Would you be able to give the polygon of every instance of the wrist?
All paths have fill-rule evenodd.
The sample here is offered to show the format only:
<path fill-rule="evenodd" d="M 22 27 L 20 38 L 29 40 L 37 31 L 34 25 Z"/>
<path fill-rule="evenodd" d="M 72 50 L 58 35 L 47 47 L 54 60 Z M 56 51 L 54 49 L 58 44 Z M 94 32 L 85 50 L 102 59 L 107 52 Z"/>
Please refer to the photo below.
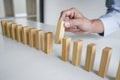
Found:
<path fill-rule="evenodd" d="M 104 31 L 104 27 L 102 22 L 100 21 L 102 20 L 96 19 L 92 19 L 91 21 L 90 19 L 91 25 L 91 33 L 103 33 Z"/>

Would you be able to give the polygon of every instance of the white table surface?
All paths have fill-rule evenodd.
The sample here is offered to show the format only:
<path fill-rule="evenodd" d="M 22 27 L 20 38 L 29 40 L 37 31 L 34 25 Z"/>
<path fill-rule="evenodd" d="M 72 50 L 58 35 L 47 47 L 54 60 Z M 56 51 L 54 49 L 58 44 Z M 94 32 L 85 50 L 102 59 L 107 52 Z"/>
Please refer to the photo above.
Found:
<path fill-rule="evenodd" d="M 46 55 L 43 51 L 39 51 L 34 48 L 32 48 L 28 46 L 6 37 L 3 37 L 1 33 L 0 36 L 0 80 L 114 80 L 117 70 L 120 58 L 120 30 L 106 37 L 101 37 L 97 35 L 93 34 L 89 34 L 84 36 L 72 34 L 73 33 L 65 33 L 65 36 L 67 36 L 71 37 L 72 41 L 71 44 L 70 61 L 66 62 L 63 62 L 61 59 L 61 45 L 55 44 L 53 41 L 53 53 Z M 107 76 L 108 77 L 102 78 L 97 75 L 97 70 L 98 72 L 101 57 L 102 51 L 103 48 L 107 46 L 113 48 L 112 55 L 108 71 Z M 94 67 L 94 69 L 92 72 L 88 72 L 84 70 L 85 59 L 86 55 L 86 48 L 89 43 L 93 43 L 97 44 L 97 49 Z M 71 64 L 72 56 L 73 41 L 79 39 L 83 40 L 83 46 L 82 57 L 80 66 L 76 67 Z M 54 33 L 55 34 L 56 27 L 54 26 L 47 25 L 31 21 L 24 20 L 22 19 L 15 19 L 11 22 L 16 22 L 17 24 L 21 24 L 25 26 L 30 26 L 35 27 L 38 29 L 42 29 L 46 31 L 46 32 L 50 31 Z"/>

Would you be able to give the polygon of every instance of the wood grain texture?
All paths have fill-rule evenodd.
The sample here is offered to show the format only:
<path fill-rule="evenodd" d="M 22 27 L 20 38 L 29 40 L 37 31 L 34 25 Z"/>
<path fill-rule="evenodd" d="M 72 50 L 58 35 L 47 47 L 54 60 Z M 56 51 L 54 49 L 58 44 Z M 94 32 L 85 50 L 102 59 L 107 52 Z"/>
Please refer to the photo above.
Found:
<path fill-rule="evenodd" d="M 74 66 L 79 66 L 80 64 L 82 52 L 83 41 L 81 40 L 76 40 L 75 42 L 74 40 L 73 50 L 72 63 Z"/>
<path fill-rule="evenodd" d="M 64 37 L 62 40 L 62 60 L 64 61 L 68 61 L 69 60 L 69 56 L 70 48 L 71 38 L 67 37 Z"/>
<path fill-rule="evenodd" d="M 102 55 L 99 69 L 98 74 L 100 76 L 104 78 L 106 76 L 108 69 L 111 56 L 112 52 L 112 48 L 108 47 L 105 47 L 103 50 L 103 51 Z"/>
<path fill-rule="evenodd" d="M 62 40 L 62 39 L 64 36 L 65 29 L 64 26 L 64 21 L 58 21 L 56 32 L 55 38 L 55 42 L 56 44 L 60 44 Z"/>
<path fill-rule="evenodd" d="M 44 50 L 44 31 L 42 30 L 37 30 L 35 34 L 36 39 L 35 43 L 37 51 L 38 50 Z"/>
<path fill-rule="evenodd" d="M 17 38 L 16 33 L 17 25 L 16 24 L 12 24 L 11 33 L 11 38 L 14 40 L 18 39 Z"/>
<path fill-rule="evenodd" d="M 119 61 L 118 72 L 117 70 L 116 80 L 120 80 L 120 63 Z"/>
<path fill-rule="evenodd" d="M 52 53 L 53 49 L 53 33 L 51 32 L 47 32 L 46 34 L 45 32 L 45 36 L 44 49 L 46 50 L 44 50 L 46 54 Z"/>
<path fill-rule="evenodd" d="M 7 21 L 3 20 L 4 21 L 1 21 L 2 33 L 3 36 L 7 36 L 6 25 L 7 25 Z"/>
<path fill-rule="evenodd" d="M 22 42 L 22 25 L 17 25 L 16 32 L 17 40 L 18 42 Z"/>
<path fill-rule="evenodd" d="M 11 22 L 7 22 L 6 29 L 7 33 L 7 37 L 11 38 L 11 34 L 12 36 L 11 32 L 12 24 Z"/>
<path fill-rule="evenodd" d="M 30 28 L 29 33 L 29 46 L 31 47 L 35 47 L 35 34 L 37 30 L 34 28 Z"/>
<path fill-rule="evenodd" d="M 28 27 L 22 27 L 22 40 L 23 44 L 26 44 L 24 45 L 29 44 L 29 32 L 30 28 Z"/>
<path fill-rule="evenodd" d="M 85 66 L 85 70 L 89 71 L 88 72 L 92 70 L 93 70 L 94 63 L 96 51 L 96 44 L 92 43 L 88 45 L 87 48 L 86 57 Z"/>

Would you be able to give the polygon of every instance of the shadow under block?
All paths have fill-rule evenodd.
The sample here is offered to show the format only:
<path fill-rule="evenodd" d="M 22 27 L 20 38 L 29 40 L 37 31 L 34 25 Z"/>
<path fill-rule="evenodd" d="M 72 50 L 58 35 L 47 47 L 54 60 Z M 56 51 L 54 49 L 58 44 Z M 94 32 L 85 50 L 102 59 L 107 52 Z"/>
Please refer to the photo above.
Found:
<path fill-rule="evenodd" d="M 81 58 L 82 52 L 83 41 L 81 40 L 77 40 L 75 41 L 74 42 L 73 50 L 72 63 L 75 67 L 76 66 L 80 65 Z"/>
<path fill-rule="evenodd" d="M 12 24 L 11 29 L 11 37 L 13 40 L 17 40 L 16 31 L 17 25 L 16 24 Z"/>
<path fill-rule="evenodd" d="M 7 21 L 3 20 L 4 21 L 1 21 L 2 33 L 3 36 L 7 36 L 6 27 Z"/>
<path fill-rule="evenodd" d="M 52 32 L 49 32 L 45 33 L 45 38 L 44 45 L 45 53 L 48 54 L 52 52 L 53 50 L 53 33 Z"/>
<path fill-rule="evenodd" d="M 35 34 L 36 39 L 35 44 L 37 50 L 44 50 L 44 31 L 42 30 L 37 30 Z"/>
<path fill-rule="evenodd" d="M 62 39 L 64 36 L 65 29 L 64 26 L 64 21 L 58 21 L 56 32 L 55 38 L 55 42 L 56 44 L 60 44 L 62 40 Z"/>
<path fill-rule="evenodd" d="M 69 56 L 70 48 L 71 38 L 67 37 L 64 37 L 62 40 L 62 60 L 64 61 L 68 61 L 69 60 Z"/>
<path fill-rule="evenodd" d="M 11 38 L 12 35 L 11 32 L 12 23 L 11 22 L 7 22 L 6 29 L 7 33 L 7 37 Z"/>
<path fill-rule="evenodd" d="M 112 48 L 106 47 L 103 49 L 101 60 L 99 69 L 98 74 L 100 76 L 104 78 L 106 76 L 108 69 L 111 56 L 112 52 Z"/>
<path fill-rule="evenodd" d="M 29 44 L 29 32 L 30 28 L 28 27 L 22 27 L 22 40 L 23 44 L 26 44 L 24 45 Z"/>
<path fill-rule="evenodd" d="M 89 71 L 88 72 L 93 70 L 94 63 L 96 51 L 96 44 L 91 43 L 91 45 L 90 43 L 87 47 L 86 57 L 85 66 L 85 70 Z"/>
<path fill-rule="evenodd" d="M 116 80 L 120 80 L 120 62 L 118 68 L 118 69 L 116 77 Z"/>
<path fill-rule="evenodd" d="M 35 34 L 37 30 L 34 28 L 30 28 L 29 33 L 29 46 L 31 47 L 35 47 Z"/>
<path fill-rule="evenodd" d="M 17 40 L 18 42 L 22 42 L 22 25 L 17 25 L 16 30 L 16 34 Z"/>

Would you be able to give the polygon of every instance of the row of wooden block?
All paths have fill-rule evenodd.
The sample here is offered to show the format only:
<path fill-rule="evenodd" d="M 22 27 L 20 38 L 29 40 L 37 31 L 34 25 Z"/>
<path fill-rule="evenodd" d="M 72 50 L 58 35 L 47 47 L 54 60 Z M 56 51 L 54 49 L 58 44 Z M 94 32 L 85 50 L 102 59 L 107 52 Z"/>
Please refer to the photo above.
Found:
<path fill-rule="evenodd" d="M 112 48 L 108 47 L 105 47 L 103 50 L 101 58 L 100 66 L 99 68 L 98 75 L 102 77 L 105 77 L 107 73 L 110 60 L 112 51 Z M 91 43 L 91 45 L 90 43 L 87 47 L 86 58 L 85 65 L 84 69 L 88 71 L 88 72 L 93 70 L 94 63 L 95 59 L 96 49 L 96 44 Z M 82 52 L 83 41 L 81 40 L 78 40 L 74 41 L 73 49 L 72 64 L 75 66 L 79 66 L 80 64 Z M 62 40 L 62 59 L 63 61 L 67 61 L 69 60 L 70 46 L 71 42 L 71 38 L 67 37 L 64 37 Z M 120 65 L 119 67 L 118 73 L 116 79 L 116 80 L 120 80 Z"/>
<path fill-rule="evenodd" d="M 5 21 L 1 21 L 2 32 L 3 36 L 5 36 L 10 38 L 14 40 L 18 40 L 16 41 L 21 42 L 26 45 L 27 43 L 30 47 L 34 47 L 38 50 L 42 50 L 46 52 L 44 53 L 48 53 L 47 54 L 52 52 L 53 44 L 53 39 L 52 35 L 53 36 L 52 32 L 46 32 L 46 33 L 42 30 L 38 30 L 34 28 L 31 28 L 26 26 L 18 25 L 14 23 Z"/>

